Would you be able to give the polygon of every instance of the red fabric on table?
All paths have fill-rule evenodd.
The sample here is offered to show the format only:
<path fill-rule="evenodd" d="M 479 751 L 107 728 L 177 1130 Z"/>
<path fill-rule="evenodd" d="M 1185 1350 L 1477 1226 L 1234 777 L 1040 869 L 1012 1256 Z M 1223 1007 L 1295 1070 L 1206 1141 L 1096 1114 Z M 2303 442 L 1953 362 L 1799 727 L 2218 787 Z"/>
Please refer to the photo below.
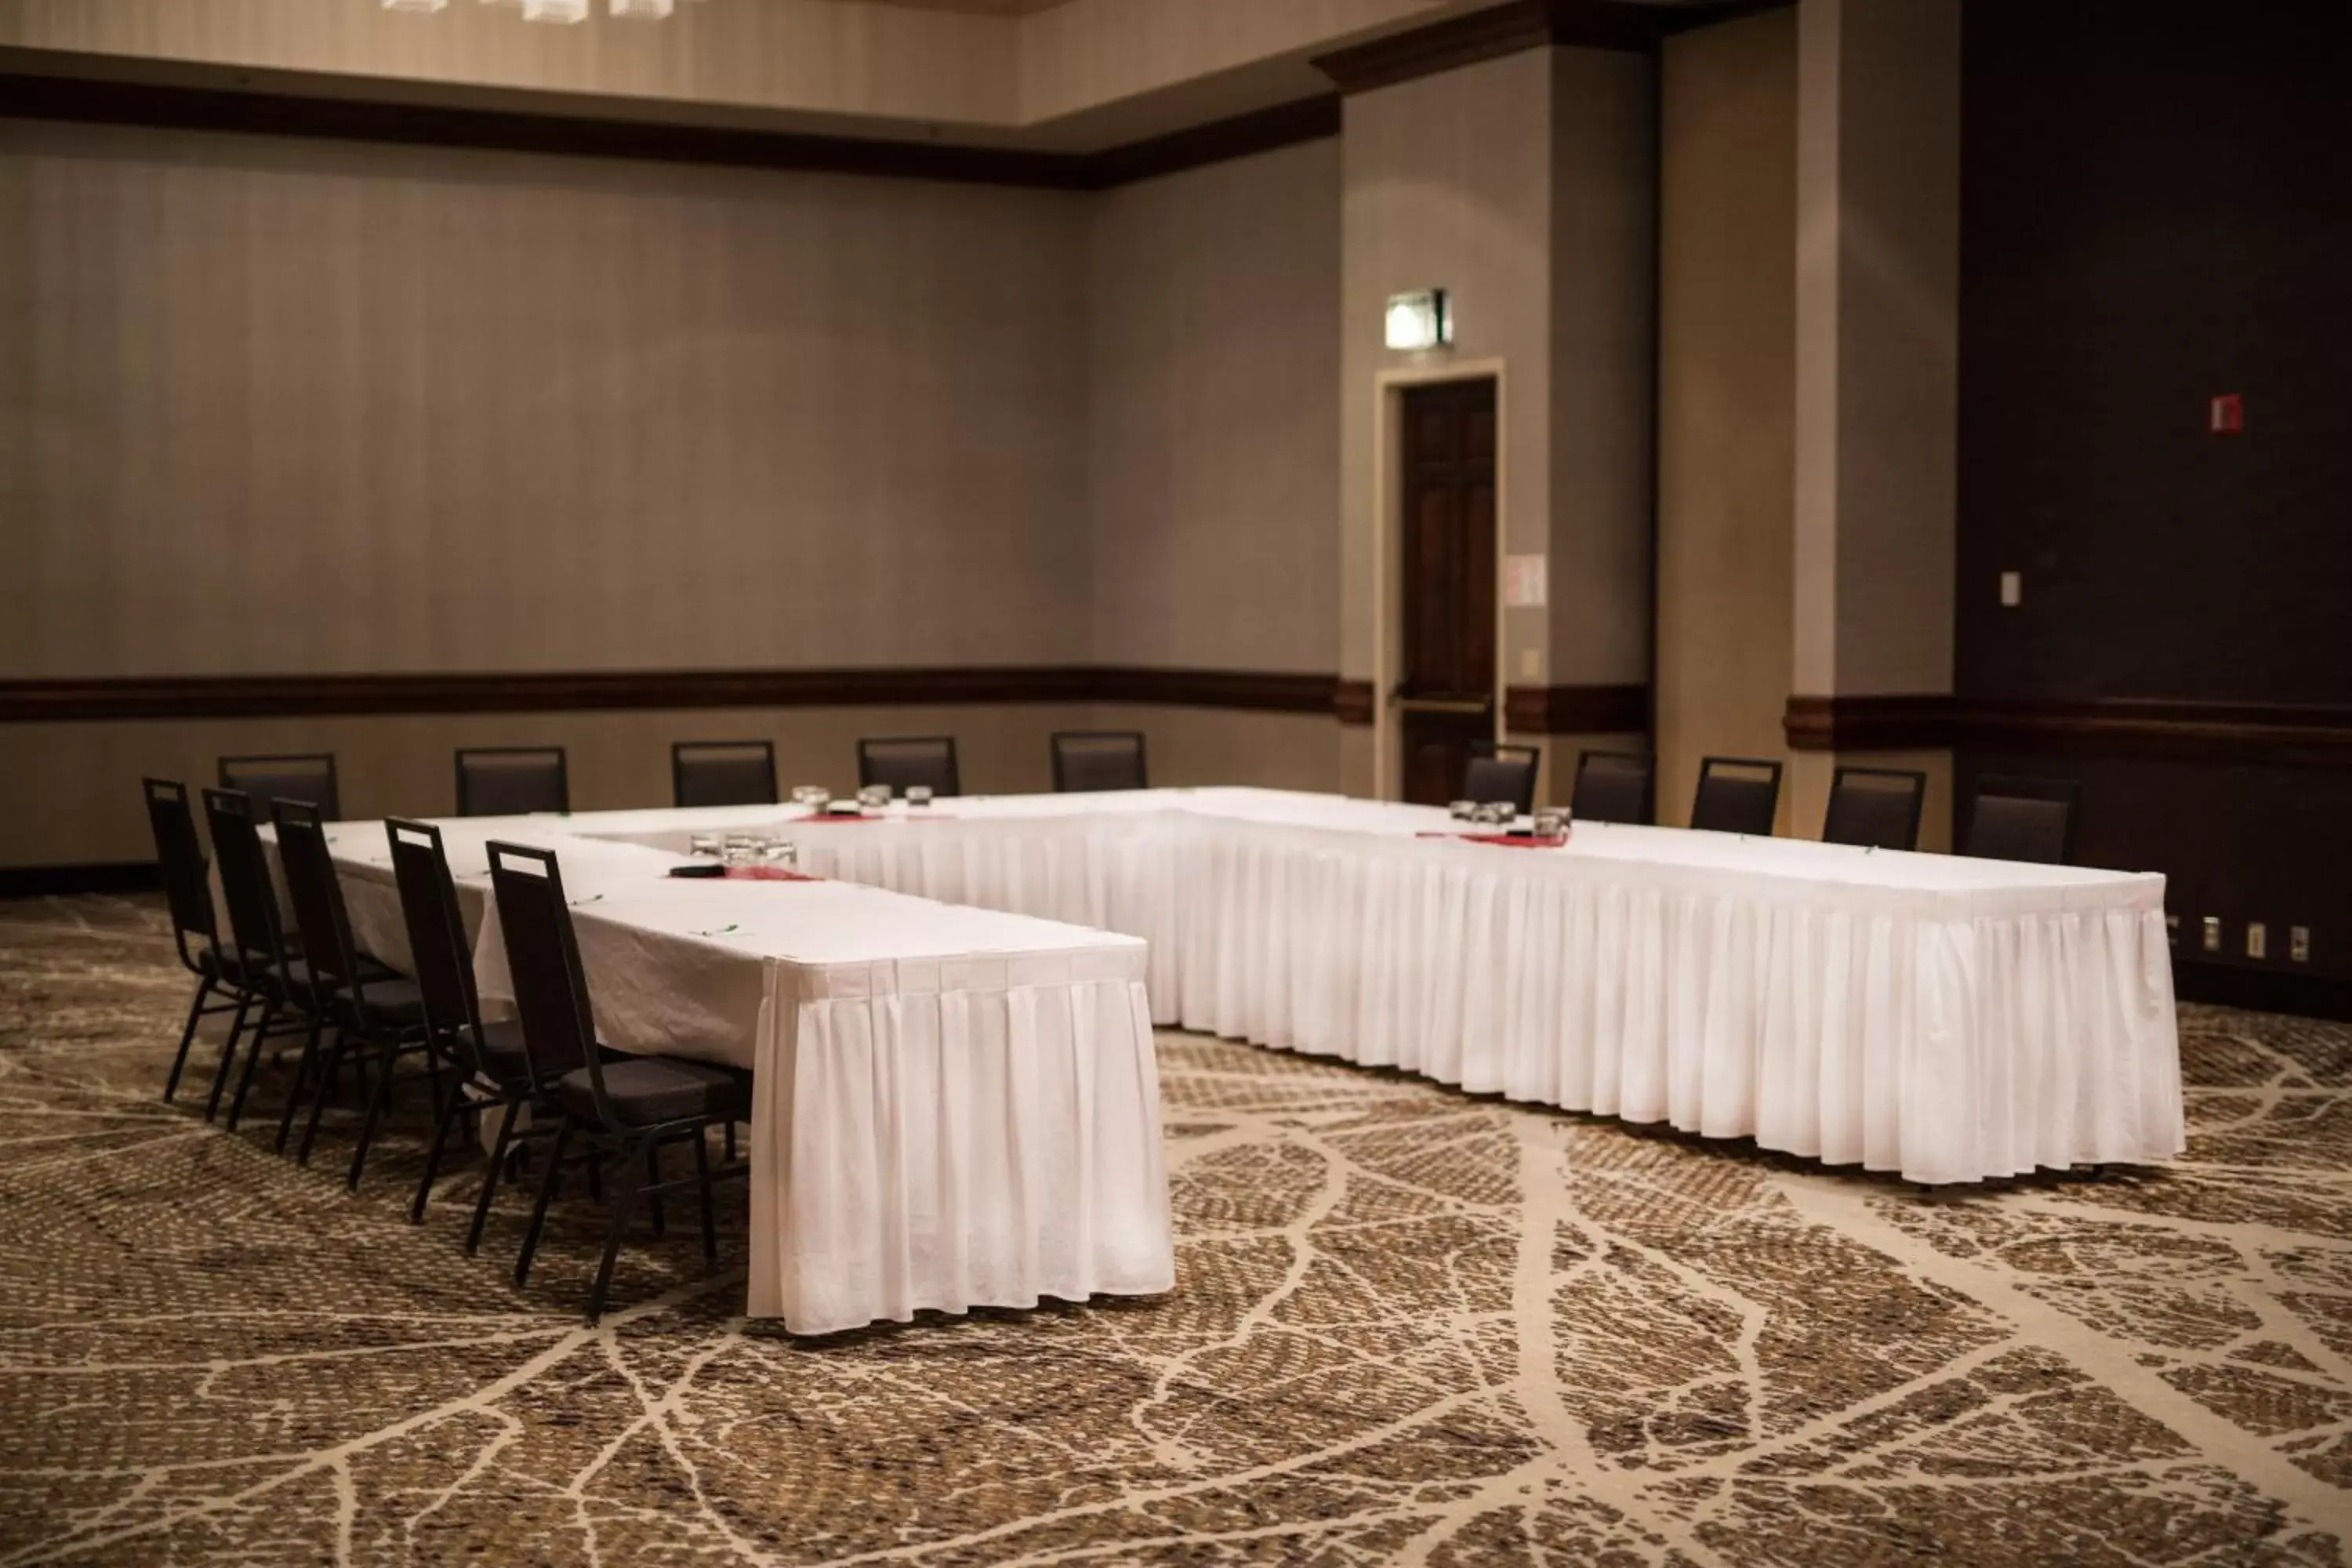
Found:
<path fill-rule="evenodd" d="M 814 823 L 833 825 L 848 825 L 886 821 L 905 822 L 951 820 L 951 815 L 923 812 L 892 817 L 861 815 L 822 813 L 808 813 L 793 820 L 803 823 Z"/>
<path fill-rule="evenodd" d="M 760 865 L 756 866 L 733 866 L 726 868 L 724 875 L 727 879 L 745 879 L 799 882 L 814 882 L 824 879 L 780 867 Z"/>
<path fill-rule="evenodd" d="M 1559 847 L 1567 843 L 1567 836 L 1563 834 L 1557 837 L 1543 837 L 1486 833 L 1459 833 L 1439 830 L 1423 830 L 1415 835 L 1420 838 L 1455 838 L 1465 841 L 1509 847 L 1548 848 Z"/>

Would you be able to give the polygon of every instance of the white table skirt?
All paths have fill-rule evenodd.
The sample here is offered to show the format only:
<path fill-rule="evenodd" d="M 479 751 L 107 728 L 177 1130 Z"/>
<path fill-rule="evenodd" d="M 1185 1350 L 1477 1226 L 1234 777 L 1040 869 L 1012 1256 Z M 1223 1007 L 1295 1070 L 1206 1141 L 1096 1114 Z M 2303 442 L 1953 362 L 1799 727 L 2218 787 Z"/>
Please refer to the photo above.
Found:
<path fill-rule="evenodd" d="M 930 1310 L 1034 1306 L 1042 1299 L 1166 1292 L 1175 1282 L 1157 1078 L 1140 942 L 841 883 L 707 882 L 667 879 L 670 853 L 558 832 L 548 819 L 441 823 L 474 949 L 478 987 L 494 1016 L 512 1003 L 503 943 L 485 879 L 490 837 L 556 848 L 601 1039 L 620 1049 L 709 1059 L 753 1071 L 748 1313 L 782 1319 L 794 1333 L 824 1333 Z M 356 937 L 390 963 L 407 954 L 381 824 L 337 824 L 334 848 Z"/>
<path fill-rule="evenodd" d="M 798 842 L 807 869 L 868 885 L 1125 931 L 1148 940 L 1156 1022 L 1416 1073 L 1475 1091 L 1675 1128 L 1941 1184 L 2079 1163 L 2162 1162 L 2186 1146 L 2162 878 L 1664 829 L 1580 824 L 1565 850 L 1507 848 L 1416 836 L 1455 826 L 1428 808 L 1249 790 L 950 801 L 886 821 L 827 825 L 772 808 L 738 808 L 737 821 L 779 828 Z M 653 813 L 619 815 L 590 829 L 679 848 L 701 824 Z"/>

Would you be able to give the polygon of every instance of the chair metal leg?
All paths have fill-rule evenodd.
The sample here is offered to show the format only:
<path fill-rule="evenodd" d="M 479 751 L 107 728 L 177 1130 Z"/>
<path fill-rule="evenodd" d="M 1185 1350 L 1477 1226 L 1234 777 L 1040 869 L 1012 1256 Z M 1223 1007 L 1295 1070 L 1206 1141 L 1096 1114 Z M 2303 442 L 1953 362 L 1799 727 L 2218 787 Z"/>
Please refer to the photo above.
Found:
<path fill-rule="evenodd" d="M 332 1040 L 327 1050 L 320 1071 L 320 1080 L 317 1094 L 312 1100 L 303 1135 L 297 1152 L 297 1164 L 308 1165 L 326 1103 L 331 1096 L 342 1062 L 351 1053 L 349 1037 L 339 1024 L 334 1026 Z"/>
<path fill-rule="evenodd" d="M 262 1055 L 268 1034 L 267 1028 L 255 1031 L 226 1120 L 226 1130 L 233 1132 L 236 1130 Z"/>
<path fill-rule="evenodd" d="M 347 1191 L 355 1193 L 359 1187 L 367 1155 L 381 1124 L 390 1096 L 398 1047 L 388 1040 L 379 1047 L 377 1075 L 346 1177 Z"/>
<path fill-rule="evenodd" d="M 452 1094 L 441 1104 L 436 1117 L 425 1167 L 412 1202 L 409 1215 L 412 1226 L 422 1222 L 433 1184 L 436 1179 L 451 1125 L 467 1102 L 461 1090 Z"/>
<path fill-rule="evenodd" d="M 615 1186 L 604 1250 L 586 1305 L 585 1322 L 593 1327 L 600 1318 L 614 1268 L 618 1253 L 638 1191 L 635 1149 L 625 1149 L 615 1166 Z M 651 1143 L 646 1145 L 648 1176 L 655 1174 Z"/>
<path fill-rule="evenodd" d="M 162 1099 L 167 1103 L 173 1100 L 179 1084 L 205 1009 L 205 1003 L 214 991 L 214 981 L 208 976 L 202 978 L 190 1008 L 174 1059 L 169 1073 Z"/>
<path fill-rule="evenodd" d="M 657 1144 L 648 1142 L 645 1148 L 645 1178 L 647 1188 L 657 1188 L 661 1181 Z M 662 1200 L 657 1191 L 649 1191 L 647 1194 L 649 1203 L 649 1215 L 655 1237 L 661 1237 L 666 1235 L 664 1210 Z"/>
<path fill-rule="evenodd" d="M 241 1036 L 245 1028 L 246 1005 L 241 1004 L 215 1069 L 214 1081 L 206 1102 L 205 1118 L 208 1122 L 216 1118 L 221 1099 L 229 1078 Z M 265 999 L 260 1016 L 254 1026 L 257 1034 L 265 1029 L 273 1013 L 274 1004 Z"/>
<path fill-rule="evenodd" d="M 559 1127 L 548 1164 L 515 1267 L 514 1282 L 519 1289 L 525 1284 L 532 1259 L 543 1231 L 547 1210 L 559 1183 L 562 1158 L 576 1123 L 572 1116 L 566 1111 Z"/>
<path fill-rule="evenodd" d="M 465 1247 L 467 1257 L 474 1255 L 478 1247 L 496 1190 L 507 1165 L 510 1152 L 520 1152 L 512 1147 L 516 1118 L 520 1110 L 519 1101 L 509 1094 L 500 1103 L 501 1121 L 476 1202 Z"/>
<path fill-rule="evenodd" d="M 712 1180 L 706 1130 L 698 1130 L 693 1140 L 699 1191 L 702 1239 L 706 1259 L 715 1260 L 718 1252 L 715 1223 Z"/>
<path fill-rule="evenodd" d="M 300 1104 L 304 1089 L 318 1065 L 319 1048 L 324 1026 L 323 1020 L 314 1017 L 297 1064 L 295 1075 L 289 1088 L 274 1144 L 274 1152 L 280 1155 L 285 1154 L 296 1112 Z"/>

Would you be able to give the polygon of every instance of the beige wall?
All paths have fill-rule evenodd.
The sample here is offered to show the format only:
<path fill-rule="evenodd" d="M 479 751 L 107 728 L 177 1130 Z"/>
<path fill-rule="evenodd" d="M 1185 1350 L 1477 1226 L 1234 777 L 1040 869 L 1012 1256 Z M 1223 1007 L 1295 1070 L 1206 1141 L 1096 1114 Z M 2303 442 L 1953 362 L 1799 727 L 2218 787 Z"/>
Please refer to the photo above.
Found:
<path fill-rule="evenodd" d="M 0 490 L 7 505 L 11 570 L 0 578 L 0 677 L 369 670 L 1061 663 L 1087 656 L 1083 502 L 1083 198 L 1058 193 L 0 121 L 0 208 L 21 240 L 0 248 Z"/>
<path fill-rule="evenodd" d="M 1103 195 L 1089 216 L 1087 493 L 1094 568 L 1091 626 L 1093 658 L 1108 664 L 1312 671 L 1331 669 L 1339 629 L 1335 576 L 1339 424 L 1339 148 L 1326 140 L 1118 188 Z"/>
<path fill-rule="evenodd" d="M 1504 610 L 1497 655 L 1507 684 L 1615 684 L 1645 682 L 1649 674 L 1655 176 L 1652 64 L 1642 55 L 1563 48 L 1531 50 L 1349 98 L 1343 128 L 1340 668 L 1384 691 L 1394 679 L 1393 622 L 1399 526 L 1384 510 L 1382 465 L 1395 460 L 1379 433 L 1395 418 L 1384 376 L 1495 373 L 1501 395 L 1498 531 L 1502 552 L 1549 556 L 1549 605 Z M 1402 355 L 1381 346 L 1381 305 L 1394 292 L 1445 287 L 1455 324 L 1451 349 Z M 1376 769 L 1348 777 L 1350 789 L 1378 788 L 1380 739 L 1367 752 Z"/>
<path fill-rule="evenodd" d="M 1796 690 L 1812 695 L 1948 692 L 1952 679 L 1956 509 L 1958 228 L 1959 0 L 1811 0 L 1799 11 L 1796 563 Z"/>
<path fill-rule="evenodd" d="M 1654 458 L 1652 432 L 1655 395 L 1657 237 L 1656 70 L 1650 58 L 1625 52 L 1562 48 L 1550 51 L 1553 78 L 1549 411 L 1546 442 L 1551 511 L 1548 542 L 1513 547 L 1548 550 L 1549 560 L 1546 676 L 1553 684 L 1645 684 L 1650 678 Z M 1522 653 L 1506 666 L 1509 679 L 1533 680 Z"/>
<path fill-rule="evenodd" d="M 0 504 L 13 570 L 0 576 L 0 679 L 437 670 L 1133 663 L 1328 669 L 1335 639 L 1337 145 L 1307 145 L 1097 195 L 0 121 L 0 221 L 24 242 L 0 247 Z M 973 789 L 1042 787 L 1049 731 L 1115 721 L 1147 730 L 1159 774 L 1176 782 L 1335 783 L 1337 727 L 1323 717 L 1070 706 L 117 723 L 0 727 L 0 866 L 141 858 L 148 850 L 127 781 L 145 771 L 206 780 L 219 753 L 297 746 L 341 752 L 353 812 L 446 810 L 450 749 L 467 743 L 566 743 L 582 806 L 661 801 L 670 739 L 736 731 L 777 737 L 785 771 L 845 783 L 857 733 L 956 732 Z M 1116 404 L 1102 469 L 1089 466 L 1090 406 Z M 1131 307 L 1114 318 L 1088 308 L 1097 290 Z"/>
<path fill-rule="evenodd" d="M 1657 746 L 1660 820 L 1686 823 L 1700 757 L 1712 753 L 1772 758 L 1785 753 L 1781 719 L 1792 687 L 1792 522 L 1794 468 L 1796 20 L 1791 11 L 1780 11 L 1681 35 L 1666 42 L 1663 65 L 1659 355 Z M 1783 789 L 1781 831 L 1791 830 L 1794 787 Z"/>

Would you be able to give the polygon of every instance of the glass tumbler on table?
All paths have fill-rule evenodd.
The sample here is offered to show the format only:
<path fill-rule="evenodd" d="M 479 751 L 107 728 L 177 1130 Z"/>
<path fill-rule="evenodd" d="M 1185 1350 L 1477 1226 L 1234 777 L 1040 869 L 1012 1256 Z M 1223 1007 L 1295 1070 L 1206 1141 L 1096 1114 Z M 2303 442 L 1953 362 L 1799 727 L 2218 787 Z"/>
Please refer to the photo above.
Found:
<path fill-rule="evenodd" d="M 724 847 L 724 837 L 717 833 L 695 833 L 689 837 L 689 854 L 699 858 L 719 859 L 722 858 Z"/>
<path fill-rule="evenodd" d="M 934 792 L 931 786 L 920 784 L 908 786 L 904 793 L 904 798 L 909 806 L 919 807 L 929 805 L 934 797 Z"/>
<path fill-rule="evenodd" d="M 887 806 L 893 794 L 890 785 L 876 784 L 861 786 L 857 793 L 857 799 L 861 806 L 867 809 L 879 809 Z"/>

